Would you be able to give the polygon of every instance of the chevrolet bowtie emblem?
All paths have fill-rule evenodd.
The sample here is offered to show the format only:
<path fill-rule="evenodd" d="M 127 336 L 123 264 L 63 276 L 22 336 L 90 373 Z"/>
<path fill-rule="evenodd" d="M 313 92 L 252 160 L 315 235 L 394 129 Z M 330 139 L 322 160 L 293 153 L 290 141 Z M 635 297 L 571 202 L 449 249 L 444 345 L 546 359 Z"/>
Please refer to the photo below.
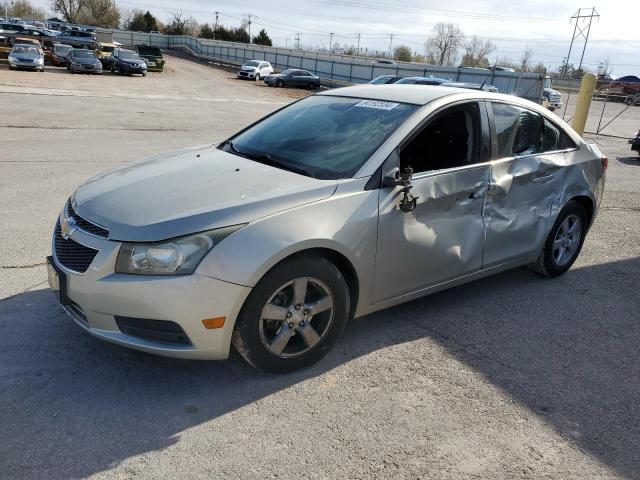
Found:
<path fill-rule="evenodd" d="M 65 217 L 62 221 L 61 226 L 61 233 L 62 237 L 66 240 L 76 231 L 77 227 L 76 222 L 73 218 L 69 217 Z"/>

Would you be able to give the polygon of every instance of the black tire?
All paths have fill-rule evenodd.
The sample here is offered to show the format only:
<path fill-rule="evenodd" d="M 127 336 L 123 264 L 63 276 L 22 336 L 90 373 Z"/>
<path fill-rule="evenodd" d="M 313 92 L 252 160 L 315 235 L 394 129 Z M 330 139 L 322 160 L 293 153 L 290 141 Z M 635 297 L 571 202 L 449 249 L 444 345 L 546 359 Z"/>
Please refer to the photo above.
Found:
<path fill-rule="evenodd" d="M 282 80 L 277 80 L 276 85 L 276 86 L 281 88 L 285 86 L 284 81 Z"/>
<path fill-rule="evenodd" d="M 560 212 L 544 244 L 544 246 L 536 262 L 529 264 L 530 268 L 541 275 L 553 278 L 561 275 L 568 271 L 580 254 L 587 232 L 589 219 L 583 206 L 575 201 L 570 201 Z M 553 244 L 559 229 L 564 221 L 571 215 L 575 215 L 580 219 L 581 225 L 581 232 L 578 247 L 573 256 L 566 264 L 559 265 L 554 258 L 554 249 Z"/>
<path fill-rule="evenodd" d="M 249 363 L 260 370 L 277 373 L 285 373 L 309 366 L 320 360 L 334 345 L 346 325 L 350 310 L 350 299 L 348 285 L 340 272 L 330 261 L 318 256 L 292 258 L 276 266 L 264 276 L 252 291 L 245 302 L 237 319 L 232 339 L 233 346 Z M 283 284 L 302 277 L 312 277 L 321 281 L 329 290 L 333 298 L 333 317 L 318 343 L 305 352 L 293 357 L 278 356 L 270 351 L 260 338 L 261 316 L 264 306 Z"/>

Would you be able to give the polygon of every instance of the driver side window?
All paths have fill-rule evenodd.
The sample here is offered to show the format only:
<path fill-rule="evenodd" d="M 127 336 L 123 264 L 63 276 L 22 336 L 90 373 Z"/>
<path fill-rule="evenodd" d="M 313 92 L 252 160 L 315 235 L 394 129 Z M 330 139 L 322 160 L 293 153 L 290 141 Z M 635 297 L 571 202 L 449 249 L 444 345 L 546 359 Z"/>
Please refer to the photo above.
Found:
<path fill-rule="evenodd" d="M 438 114 L 411 139 L 400 151 L 400 165 L 402 172 L 407 167 L 411 167 L 414 173 L 446 169 L 469 165 L 479 162 L 480 109 L 477 103 L 473 102 L 449 108 Z"/>

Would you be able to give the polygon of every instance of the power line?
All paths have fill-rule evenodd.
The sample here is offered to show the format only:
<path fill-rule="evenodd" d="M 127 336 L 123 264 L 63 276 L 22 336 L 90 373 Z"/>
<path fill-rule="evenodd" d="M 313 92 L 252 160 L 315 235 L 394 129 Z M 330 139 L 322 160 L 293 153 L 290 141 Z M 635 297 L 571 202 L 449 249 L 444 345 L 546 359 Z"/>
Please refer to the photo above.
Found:
<path fill-rule="evenodd" d="M 549 22 L 549 17 L 540 17 L 520 16 L 502 15 L 483 12 L 476 12 L 456 10 L 442 10 L 407 6 L 407 5 L 383 3 L 366 0 L 310 0 L 317 3 L 331 4 L 336 5 L 374 10 L 388 11 L 406 13 L 421 13 L 439 16 L 481 19 L 512 22 L 516 21 L 527 22 Z"/>

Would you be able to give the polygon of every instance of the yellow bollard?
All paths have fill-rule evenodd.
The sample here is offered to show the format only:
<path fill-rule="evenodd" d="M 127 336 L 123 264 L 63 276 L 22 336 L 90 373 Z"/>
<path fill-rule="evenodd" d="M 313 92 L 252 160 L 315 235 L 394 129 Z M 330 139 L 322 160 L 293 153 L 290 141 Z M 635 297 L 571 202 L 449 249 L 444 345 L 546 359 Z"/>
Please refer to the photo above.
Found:
<path fill-rule="evenodd" d="M 583 135 L 590 107 L 597 81 L 596 75 L 592 73 L 588 73 L 583 76 L 572 123 L 572 127 L 579 135 Z"/>

